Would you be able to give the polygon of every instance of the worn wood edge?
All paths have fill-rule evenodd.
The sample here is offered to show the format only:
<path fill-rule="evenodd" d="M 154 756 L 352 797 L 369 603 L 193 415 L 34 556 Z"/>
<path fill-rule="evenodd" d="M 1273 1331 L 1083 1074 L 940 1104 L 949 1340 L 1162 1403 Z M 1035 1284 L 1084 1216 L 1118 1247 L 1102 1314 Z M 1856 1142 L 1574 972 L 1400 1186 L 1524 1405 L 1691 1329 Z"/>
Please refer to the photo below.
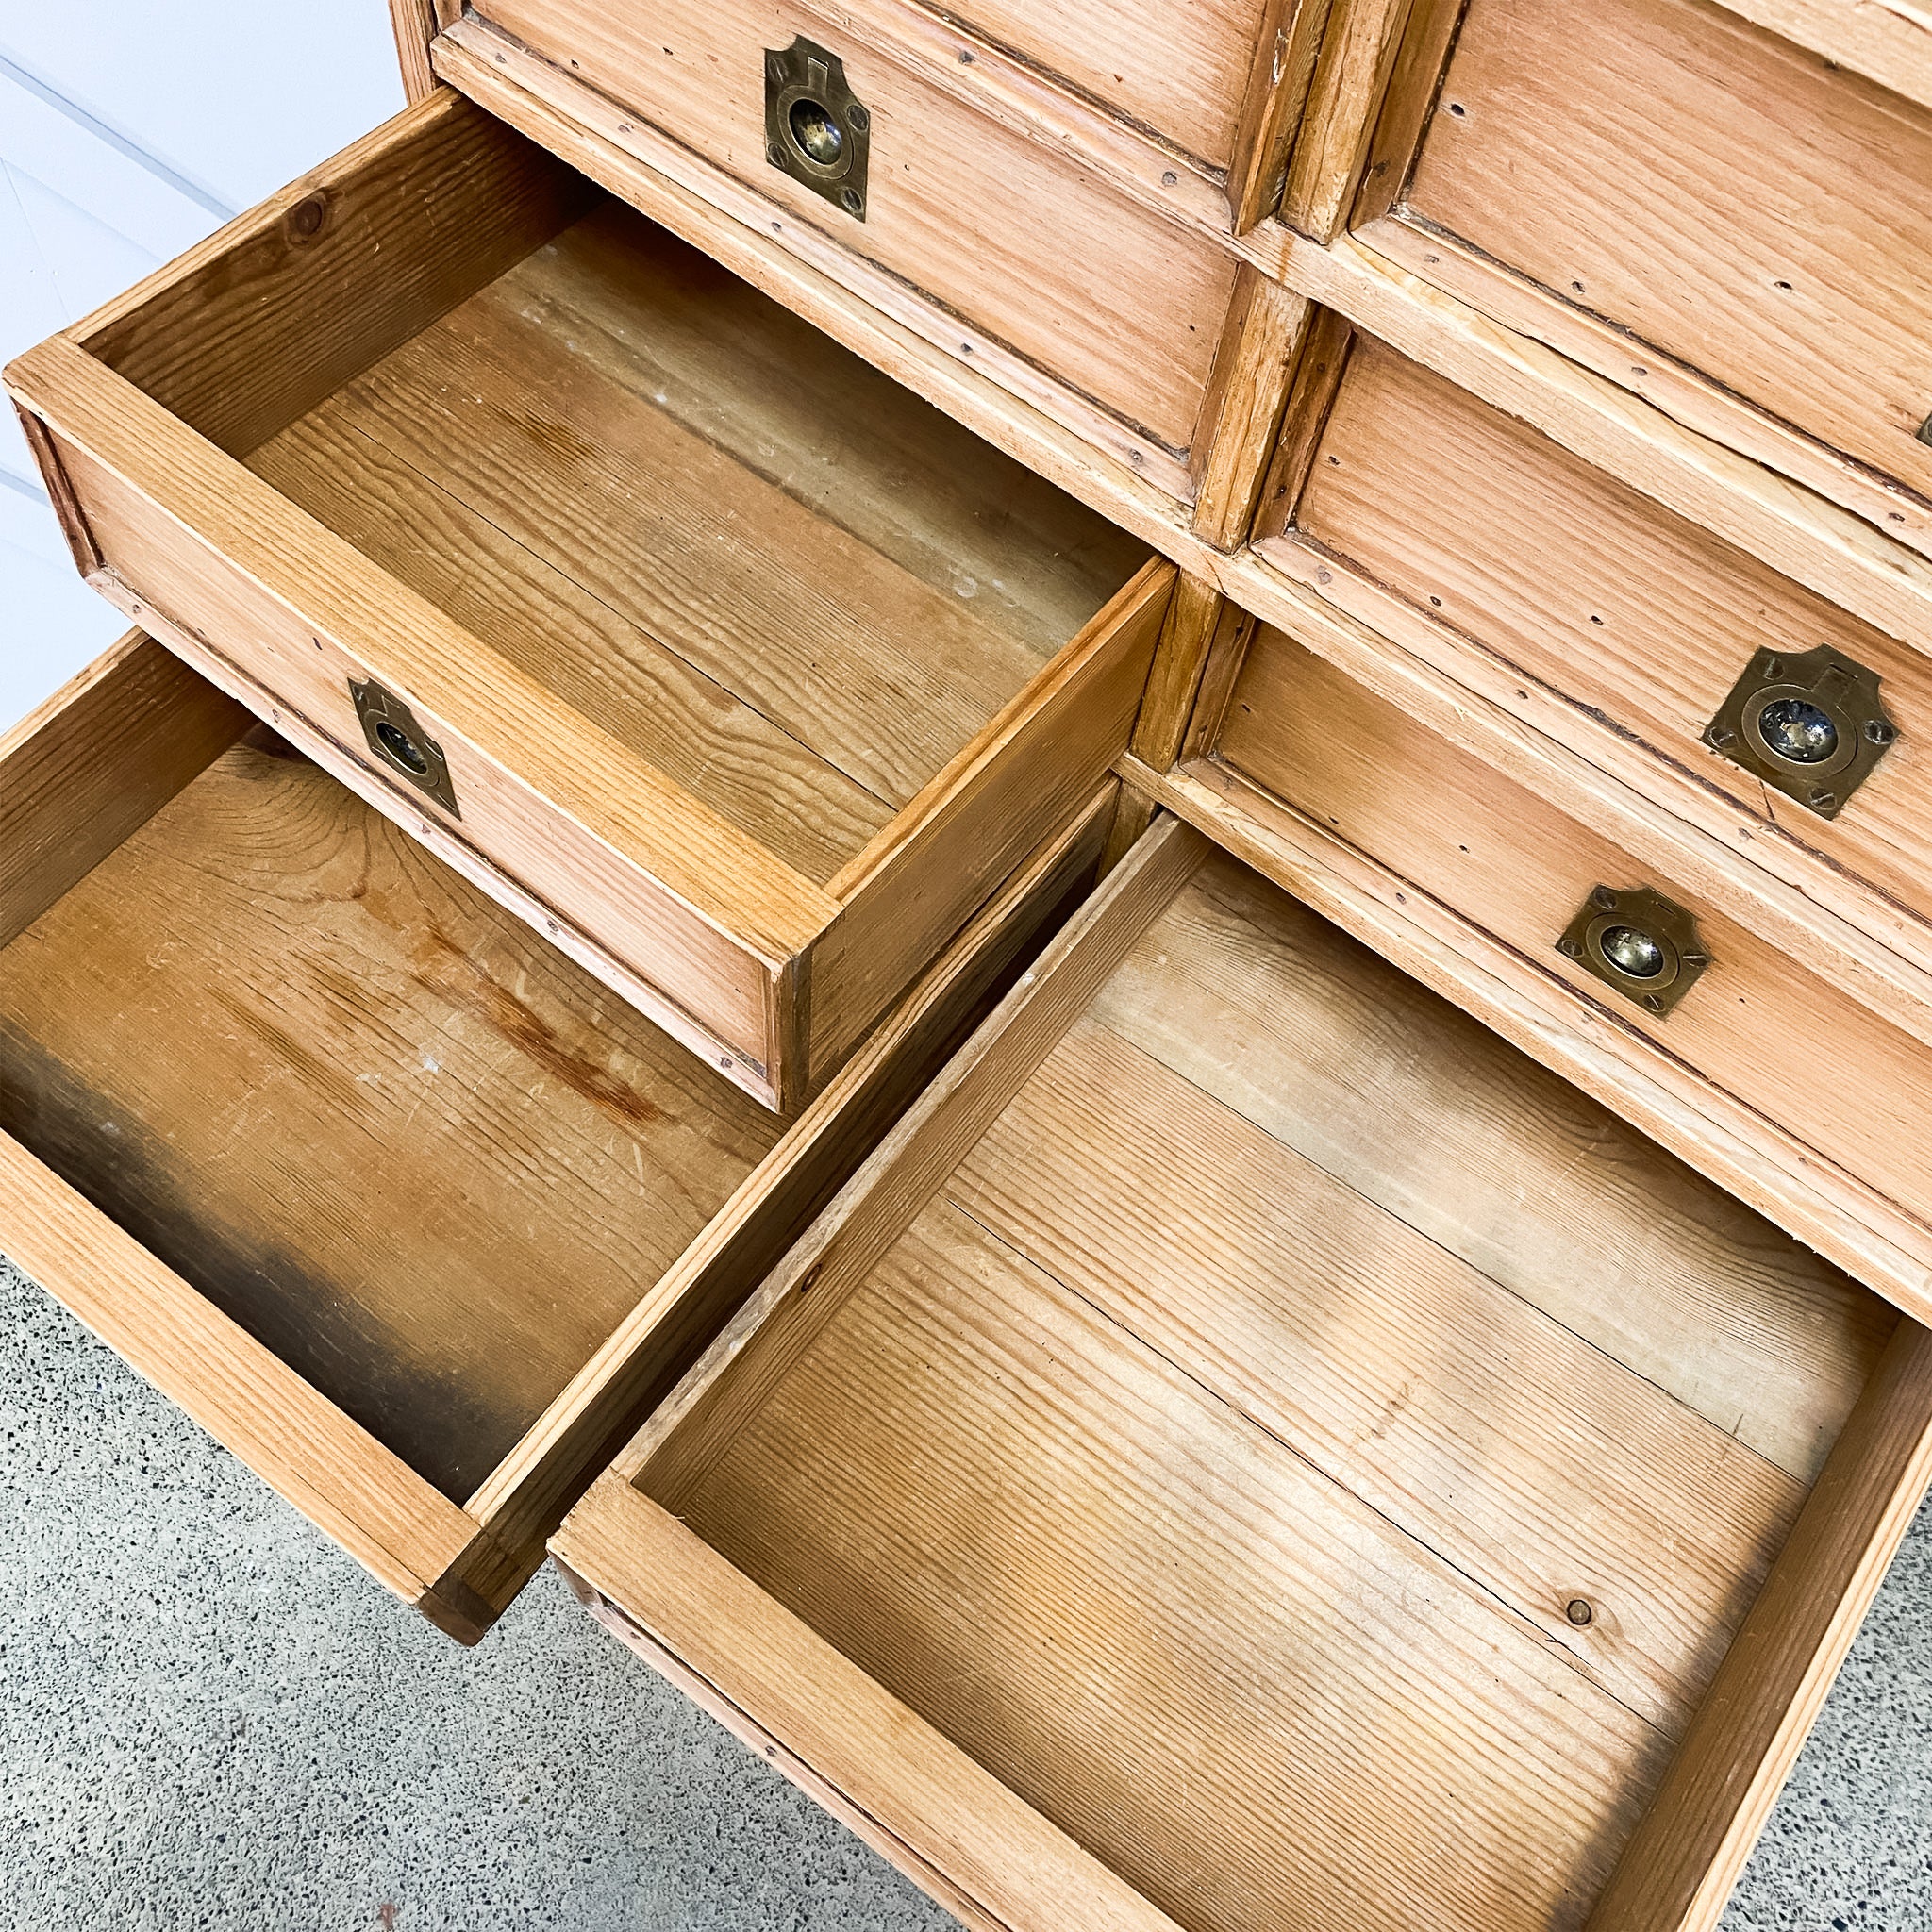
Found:
<path fill-rule="evenodd" d="M 568 1585 L 602 1624 L 976 1932 L 1179 1932 L 1174 1922 L 714 1551 L 676 1518 L 609 1474 L 595 1485 L 553 1541 L 553 1554 Z"/>
<path fill-rule="evenodd" d="M 1159 637 L 1130 744 L 1135 756 L 1157 769 L 1166 770 L 1175 759 L 1216 630 L 1230 608 L 1216 584 L 1183 573 L 1177 578 Z"/>
<path fill-rule="evenodd" d="M 236 216 L 124 291 L 120 291 L 60 333 L 83 349 L 160 293 L 192 278 L 254 238 L 278 228 L 293 207 L 317 188 L 358 177 L 379 165 L 387 156 L 428 138 L 440 123 L 469 111 L 457 94 L 439 91 L 418 100 L 309 171 Z M 427 0 L 391 0 L 392 10 L 410 7 Z"/>
<path fill-rule="evenodd" d="M 1116 803 L 1098 869 L 1098 876 L 1102 881 L 1112 873 L 1148 829 L 1157 808 L 1152 798 L 1123 780 L 1118 786 Z"/>
<path fill-rule="evenodd" d="M 1168 597 L 1176 576 L 1172 565 L 1157 558 L 1142 565 L 1047 663 L 1043 665 L 948 764 L 831 879 L 825 890 L 835 900 L 847 905 L 895 866 L 908 862 L 923 832 L 997 768 L 1016 737 L 1154 604 Z"/>
<path fill-rule="evenodd" d="M 1711 1932 L 1932 1478 L 1932 1333 L 1910 1319 L 1904 1320 L 1848 1420 L 1765 1583 L 1732 1643 L 1587 1926 L 1587 1932 Z"/>
<path fill-rule="evenodd" d="M 1354 340 L 1354 326 L 1336 310 L 1318 308 L 1308 328 L 1284 408 L 1281 431 L 1260 491 L 1249 541 L 1257 547 L 1285 531 L 1293 521 L 1331 411 L 1341 386 Z"/>
<path fill-rule="evenodd" d="M 784 1370 L 919 1212 L 965 1152 L 1055 1045 L 1146 927 L 1192 874 L 1209 847 L 1198 832 L 1174 817 L 1163 817 L 1119 864 L 856 1172 L 613 1462 L 623 1479 L 662 1481 L 666 1502 L 725 1447 L 771 1378 Z"/>
<path fill-rule="evenodd" d="M 1367 159 L 1374 125 L 1403 37 L 1411 0 L 1334 0 L 1306 110 L 1291 157 L 1280 216 L 1292 229 L 1324 244 L 1339 234 Z"/>
<path fill-rule="evenodd" d="M 406 100 L 411 106 L 426 98 L 438 85 L 429 62 L 428 45 L 440 29 L 434 0 L 389 0 L 390 14 Z"/>
<path fill-rule="evenodd" d="M 547 941 L 685 1047 L 768 1108 L 778 1108 L 779 1095 L 763 1063 L 751 1059 L 566 919 L 546 900 L 496 866 L 489 857 L 458 834 L 455 827 L 416 809 L 412 794 L 391 785 L 334 737 L 262 686 L 202 639 L 176 625 L 105 571 L 89 579 L 90 586 L 205 678 L 274 727 L 343 787 L 402 828 L 464 879 L 544 936 Z"/>
<path fill-rule="evenodd" d="M 1284 192 L 1293 139 L 1304 114 L 1329 11 L 1329 0 L 1268 0 L 1257 40 L 1254 61 L 1243 95 L 1228 178 L 1228 199 L 1235 234 L 1241 236 L 1277 210 Z"/>
<path fill-rule="evenodd" d="M 1828 973 L 1851 997 L 1917 1039 L 1932 1042 L 1932 924 L 1800 841 L 1790 829 L 1751 813 L 1694 773 L 1495 656 L 1453 626 L 1427 615 L 1328 552 L 1293 535 L 1269 541 L 1259 554 L 1285 577 L 1293 573 L 1313 598 L 1298 609 L 1264 606 L 1262 612 L 1295 639 L 1409 714 L 1630 851 L 1655 856 L 1684 886 L 1790 953 Z"/>
<path fill-rule="evenodd" d="M 1357 229 L 1384 214 L 1406 194 L 1419 158 L 1423 140 L 1441 90 L 1469 0 L 1414 0 L 1375 115 L 1362 174 L 1349 215 L 1349 225 Z"/>
<path fill-rule="evenodd" d="M 69 341 L 55 336 L 19 358 L 7 371 L 8 386 L 55 431 L 154 506 L 192 541 L 212 549 L 258 591 L 336 641 L 437 726 L 460 739 L 507 783 L 544 800 L 713 930 L 755 956 L 769 972 L 810 941 L 838 910 L 825 893 L 662 774 L 604 733 L 247 469 Z M 589 790 L 577 774 L 589 764 L 622 774 L 622 781 Z"/>
<path fill-rule="evenodd" d="M 1920 492 L 1796 426 L 1656 346 L 1598 319 L 1413 212 L 1400 208 L 1356 231 L 1359 243 L 1519 336 L 1534 341 L 1655 408 L 1671 421 L 1795 482 L 1860 519 L 1885 537 L 1923 555 L 1932 555 L 1932 504 Z"/>
<path fill-rule="evenodd" d="M 10 1137 L 0 1136 L 0 1240 L 8 1256 L 140 1374 L 395 1593 L 417 1606 L 480 1532 L 478 1524 Z"/>
<path fill-rule="evenodd" d="M 1110 775 L 1081 809 L 1026 858 L 733 1193 L 701 1235 L 646 1293 L 465 1505 L 507 1547 L 541 1560 L 541 1543 L 573 1498 L 571 1485 L 606 1463 L 777 1259 L 779 1253 L 901 1112 L 998 979 L 1049 924 L 1057 908 L 1095 872 L 1118 786 Z"/>
<path fill-rule="evenodd" d="M 1123 776 L 1412 976 L 1456 1004 L 1918 1321 L 1932 1317 L 1932 1228 L 1847 1173 L 1467 919 L 1218 762 L 1203 760 L 1159 774 L 1128 757 L 1118 767 Z"/>
<path fill-rule="evenodd" d="M 1216 741 L 1257 622 L 1252 614 L 1231 604 L 1229 608 L 1240 611 L 1240 622 L 1215 629 L 1191 710 L 1188 716 L 1176 759 L 1158 769 L 1171 769 L 1175 762 L 1190 762 L 1207 755 Z"/>
<path fill-rule="evenodd" d="M 1197 488 L 1191 525 L 1194 534 L 1218 549 L 1232 549 L 1247 537 L 1281 425 L 1296 364 L 1307 334 L 1313 305 L 1283 284 L 1242 263 L 1211 374 L 1193 445 Z"/>
<path fill-rule="evenodd" d="M 24 436 L 42 476 L 54 514 L 77 571 L 84 578 L 101 566 L 101 553 L 49 431 L 38 416 L 15 398 L 14 409 Z"/>
<path fill-rule="evenodd" d="M 1129 737 L 1176 572 L 1158 557 L 1141 567 L 1080 632 L 871 845 L 830 883 L 845 905 L 840 923 L 814 944 L 809 961 L 817 996 L 811 1049 L 814 1081 L 838 1065 L 949 932 L 963 923 L 1014 856 L 1049 831 L 1053 820 L 1104 776 Z"/>
<path fill-rule="evenodd" d="M 1914 0 L 1714 0 L 1732 13 L 1923 105 L 1932 106 L 1932 9 Z"/>
<path fill-rule="evenodd" d="M 1185 457 L 1127 424 L 1051 374 L 783 208 L 480 21 L 470 15 L 440 36 L 430 50 L 436 74 L 482 107 L 602 185 L 743 275 L 730 257 L 706 238 L 717 234 L 717 218 L 763 237 L 777 232 L 788 238 L 783 251 L 950 360 L 963 336 L 990 385 L 1058 425 L 1090 449 L 1149 482 L 1170 504 L 1191 503 L 1193 481 Z M 679 208 L 682 221 L 658 210 L 686 197 L 703 204 L 712 218 L 688 230 L 689 208 Z M 778 291 L 755 275 L 745 276 L 770 294 Z M 661 192 L 666 185 L 681 192 L 668 202 Z M 812 321 L 818 316 L 791 301 L 787 303 Z"/>
<path fill-rule="evenodd" d="M 128 632 L 0 737 L 0 946 L 9 943 L 234 743 L 253 721 L 250 713 L 208 685 L 144 633 Z M 142 750 L 138 763 L 126 758 L 130 739 Z"/>
<path fill-rule="evenodd" d="M 1561 445 L 1904 641 L 1932 644 L 1932 562 L 1850 510 L 1714 439 L 1686 427 L 1655 404 L 1420 277 L 1350 234 L 1324 247 L 1274 222 L 1255 232 L 1275 245 L 1275 272 L 1320 304 L 1340 310 L 1359 327 L 1495 407 L 1519 417 Z"/>

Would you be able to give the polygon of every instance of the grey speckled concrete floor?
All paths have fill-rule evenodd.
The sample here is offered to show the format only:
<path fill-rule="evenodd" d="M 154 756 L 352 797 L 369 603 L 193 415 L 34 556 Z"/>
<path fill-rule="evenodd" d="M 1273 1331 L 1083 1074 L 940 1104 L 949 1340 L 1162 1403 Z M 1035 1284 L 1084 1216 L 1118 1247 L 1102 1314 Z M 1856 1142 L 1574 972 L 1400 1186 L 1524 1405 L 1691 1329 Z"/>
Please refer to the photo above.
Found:
<path fill-rule="evenodd" d="M 546 1573 L 478 1650 L 464 1653 L 410 1616 L 34 1288 L 0 1264 L 0 1924 L 6 1927 L 380 1929 L 569 1927 L 575 1931 L 941 1932 L 955 1923 L 591 1624 Z M 1932 1924 L 1932 1513 L 1917 1524 L 1724 1922 L 1725 1932 L 1914 1932 Z"/>

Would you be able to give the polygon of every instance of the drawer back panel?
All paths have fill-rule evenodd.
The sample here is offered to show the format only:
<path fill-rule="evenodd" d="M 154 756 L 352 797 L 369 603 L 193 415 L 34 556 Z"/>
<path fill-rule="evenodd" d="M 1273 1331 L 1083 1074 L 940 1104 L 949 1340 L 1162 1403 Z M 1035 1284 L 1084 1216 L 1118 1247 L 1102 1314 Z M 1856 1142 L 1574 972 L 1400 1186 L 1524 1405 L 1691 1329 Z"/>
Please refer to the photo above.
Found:
<path fill-rule="evenodd" d="M 1704 373 L 1840 451 L 1924 491 L 1932 489 L 1932 449 L 1914 440 L 1932 405 L 1932 112 L 1749 24 L 1709 0 L 1470 0 L 1409 188 L 1408 208 L 1569 301 Z"/>
<path fill-rule="evenodd" d="M 613 7 L 589 10 L 565 0 L 501 0 L 479 11 L 487 21 L 623 104 L 847 249 L 886 269 L 1178 457 L 1191 447 L 1234 284 L 1235 261 L 1225 251 L 1122 197 L 1041 147 L 937 91 L 861 43 L 832 34 L 819 16 L 781 0 L 667 0 L 647 9 Z M 863 224 L 844 215 L 766 160 L 763 59 L 802 35 L 841 55 L 851 88 L 871 113 L 870 189 Z"/>
<path fill-rule="evenodd" d="M 259 728 L 208 767 L 0 953 L 0 1125 L 454 1501 L 462 1501 L 497 1464 L 776 1141 L 779 1124 L 325 774 Z"/>
<path fill-rule="evenodd" d="M 1297 533 L 1489 647 L 1517 670 L 1643 740 L 1751 812 L 1925 915 L 1932 910 L 1932 664 L 1923 656 L 1574 457 L 1535 431 L 1370 338 L 1356 337 L 1293 517 Z M 1900 739 L 1832 820 L 1807 809 L 1706 746 L 1702 734 L 1759 650 L 1804 653 L 1827 643 L 1874 673 Z"/>

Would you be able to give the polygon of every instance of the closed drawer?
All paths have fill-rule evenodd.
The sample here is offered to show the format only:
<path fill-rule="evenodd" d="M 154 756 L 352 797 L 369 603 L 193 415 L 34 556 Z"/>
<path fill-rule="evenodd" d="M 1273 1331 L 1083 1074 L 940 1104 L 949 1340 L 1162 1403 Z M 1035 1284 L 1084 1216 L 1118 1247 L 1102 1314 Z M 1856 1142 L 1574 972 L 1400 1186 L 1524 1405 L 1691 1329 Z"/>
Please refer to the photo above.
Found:
<path fill-rule="evenodd" d="M 1127 538 L 457 95 L 437 94 L 11 369 L 84 570 L 111 599 L 763 1102 L 790 1111 L 813 1093 L 999 878 L 1091 791 L 1130 729 L 1173 574 Z"/>
<path fill-rule="evenodd" d="M 1095 864 L 1105 796 L 1035 855 L 791 1131 L 154 642 L 133 635 L 0 745 L 0 1247 L 384 1582 L 453 1634 L 474 1641 L 541 1560 L 543 1536 L 924 1077 L 1041 922 Z"/>
<path fill-rule="evenodd" d="M 1442 281 L 1690 423 L 1822 489 L 1923 549 L 1931 540 L 1932 450 L 1919 437 L 1932 410 L 1932 109 L 1752 24 L 1709 0 L 1474 0 L 1417 9 L 1409 56 L 1378 141 L 1385 173 L 1370 182 L 1378 207 L 1403 183 L 1381 242 L 1426 278 Z M 1524 280 L 1576 321 L 1537 313 Z M 1684 370 L 1710 379 L 1701 396 L 1681 387 Z M 1407 133 L 1426 114 L 1416 153 Z"/>
<path fill-rule="evenodd" d="M 1820 1198 L 1848 1218 L 1834 1233 L 1795 1218 L 1786 1224 L 1864 1269 L 1845 1231 L 1883 1228 L 1894 1250 L 1887 1271 L 1864 1275 L 1909 1307 L 1932 1311 L 1932 1049 L 1842 991 L 1831 979 L 1702 901 L 1647 858 L 1600 836 L 1337 670 L 1280 630 L 1260 626 L 1246 648 L 1207 767 L 1235 791 L 1245 785 L 1373 862 L 1422 902 L 1441 906 L 1504 948 L 1549 994 L 1557 1025 L 1572 1008 L 1612 1058 L 1671 1077 L 1690 1110 L 1674 1141 L 1692 1160 L 1735 1155 L 1740 1144 L 1777 1176 L 1758 1204 L 1775 1219 L 1806 1216 Z M 1667 948 L 1659 980 L 1605 979 L 1577 923 L 1596 890 L 1656 891 L 1683 911 L 1674 935 L 1667 913 L 1640 913 L 1637 924 Z M 1583 946 L 1574 958 L 1558 949 L 1567 936 Z"/>
<path fill-rule="evenodd" d="M 1228 221 L 1223 190 L 1179 157 L 1128 135 L 1141 191 L 1132 194 L 1111 178 L 1113 116 L 1088 110 L 1104 148 L 1090 152 L 1058 116 L 1011 113 L 1013 88 L 989 101 L 960 74 L 982 58 L 943 21 L 918 5 L 821 8 L 801 0 L 672 0 L 585 9 L 568 0 L 495 0 L 467 11 L 431 48 L 436 73 L 545 141 L 638 159 L 723 220 L 785 250 L 899 326 L 1076 436 L 1093 453 L 1173 500 L 1192 500 L 1218 350 L 1236 290 L 1238 259 L 1204 219 L 1176 220 L 1159 203 L 1176 194 L 1208 202 L 1216 226 Z M 1141 13 L 1119 16 L 1114 35 L 1141 50 L 1141 74 L 1180 71 Z M 1023 94 L 1024 75 L 986 46 Z M 1209 21 L 1208 8 L 1156 9 Z"/>
<path fill-rule="evenodd" d="M 1427 651 L 1452 630 L 1480 644 L 1514 683 L 1530 679 L 1554 701 L 1539 715 L 1597 760 L 1623 759 L 1634 743 L 1654 752 L 1631 781 L 1707 826 L 1728 849 L 1924 968 L 1932 964 L 1932 669 L 1925 656 L 1840 609 L 1378 341 L 1325 328 L 1324 384 L 1299 397 L 1262 553 L 1386 635 Z"/>
<path fill-rule="evenodd" d="M 1169 821 L 1134 851 L 566 1522 L 552 1546 L 588 1602 L 643 1654 L 974 1926 L 1261 1932 L 1707 1928 L 1925 1482 L 1932 1434 L 1932 1349 L 1926 1334 L 1254 874 Z"/>

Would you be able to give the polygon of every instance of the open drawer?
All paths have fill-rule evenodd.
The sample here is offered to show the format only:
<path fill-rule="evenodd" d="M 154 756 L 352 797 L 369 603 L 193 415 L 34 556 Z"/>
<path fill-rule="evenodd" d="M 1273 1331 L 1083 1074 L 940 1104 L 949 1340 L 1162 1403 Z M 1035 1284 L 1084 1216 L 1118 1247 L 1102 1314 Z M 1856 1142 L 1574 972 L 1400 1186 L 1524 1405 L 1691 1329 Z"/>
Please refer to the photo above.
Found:
<path fill-rule="evenodd" d="M 0 742 L 0 1248 L 374 1573 L 451 1633 L 474 1641 L 541 1560 L 543 1537 L 976 1018 L 1045 919 L 1091 876 L 1111 807 L 1104 790 L 995 893 L 952 947 L 790 1130 L 150 640 L 137 633 Z"/>
<path fill-rule="evenodd" d="M 998 881 L 1094 789 L 1129 733 L 1174 574 L 1141 546 L 455 93 L 438 92 L 8 371 L 83 571 L 113 602 L 749 1092 L 789 1112 L 817 1090 Z"/>
<path fill-rule="evenodd" d="M 1209 1932 L 1533 1932 L 1708 1927 L 1926 1482 L 1932 1447 L 1932 1351 L 1926 1332 L 1183 824 L 1161 818 L 875 1153 L 559 1530 L 551 1547 L 584 1599 L 622 1636 L 974 1927 Z"/>

